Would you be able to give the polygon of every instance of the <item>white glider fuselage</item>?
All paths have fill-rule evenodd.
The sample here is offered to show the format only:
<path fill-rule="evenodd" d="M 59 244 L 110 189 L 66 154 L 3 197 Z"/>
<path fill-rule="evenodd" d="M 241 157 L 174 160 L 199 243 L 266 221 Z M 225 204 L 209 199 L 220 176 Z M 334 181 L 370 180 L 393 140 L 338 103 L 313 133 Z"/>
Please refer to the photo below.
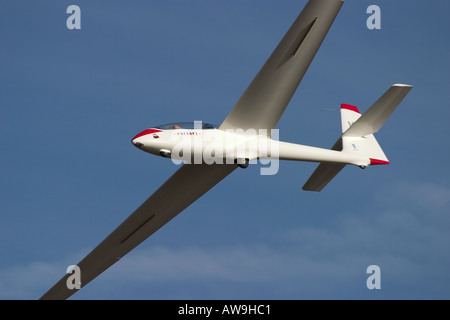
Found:
<path fill-rule="evenodd" d="M 356 153 L 345 152 L 279 141 L 270 137 L 267 130 L 245 130 L 221 130 L 213 125 L 206 129 L 187 129 L 182 127 L 166 129 L 158 127 L 148 129 L 138 134 L 132 139 L 132 143 L 141 150 L 156 155 L 187 163 L 199 164 L 204 163 L 230 164 L 242 161 L 246 162 L 259 159 L 288 160 L 297 161 L 320 162 L 348 164 L 365 167 L 371 164 L 370 158 Z"/>

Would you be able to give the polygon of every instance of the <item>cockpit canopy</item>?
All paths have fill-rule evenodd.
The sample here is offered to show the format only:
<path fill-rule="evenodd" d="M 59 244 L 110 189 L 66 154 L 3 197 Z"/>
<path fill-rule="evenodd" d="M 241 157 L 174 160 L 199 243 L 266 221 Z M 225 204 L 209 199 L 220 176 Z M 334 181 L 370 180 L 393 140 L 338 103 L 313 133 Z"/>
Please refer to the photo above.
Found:
<path fill-rule="evenodd" d="M 161 125 L 153 127 L 153 128 L 163 130 L 184 129 L 214 129 L 218 128 L 218 126 L 211 124 L 205 123 L 200 121 L 196 121 L 194 122 L 179 122 Z"/>

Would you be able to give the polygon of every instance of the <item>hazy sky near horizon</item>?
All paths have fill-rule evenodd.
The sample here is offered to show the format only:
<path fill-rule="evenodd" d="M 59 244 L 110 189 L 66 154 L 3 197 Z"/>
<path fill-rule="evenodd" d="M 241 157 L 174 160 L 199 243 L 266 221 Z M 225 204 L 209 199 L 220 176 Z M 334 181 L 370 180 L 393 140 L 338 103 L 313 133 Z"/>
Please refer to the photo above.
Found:
<path fill-rule="evenodd" d="M 394 83 L 406 83 L 415 86 L 376 137 L 392 164 L 361 169 L 348 166 L 319 194 L 300 190 L 317 164 L 282 161 L 277 175 L 261 177 L 258 165 L 237 170 L 125 257 L 72 297 L 76 299 L 449 299 L 450 190 L 448 124 L 450 118 L 449 61 L 450 1 L 436 0 L 427 1 L 347 0 L 278 125 L 281 140 L 326 148 L 331 147 L 340 134 L 340 103 L 354 104 L 363 112 Z M 0 0 L 0 146 L 0 299 L 37 299 L 64 275 L 67 267 L 80 261 L 178 169 L 171 161 L 144 153 L 130 143 L 131 138 L 148 127 L 169 122 L 198 120 L 220 124 L 303 8 L 307 1 L 240 0 L 130 1 L 24 1 Z M 81 7 L 81 30 L 66 29 L 67 7 L 73 3 Z M 366 267 L 377 264 L 381 270 L 381 290 L 367 290 Z M 374 4 L 381 8 L 381 30 L 368 30 L 366 7 Z"/>

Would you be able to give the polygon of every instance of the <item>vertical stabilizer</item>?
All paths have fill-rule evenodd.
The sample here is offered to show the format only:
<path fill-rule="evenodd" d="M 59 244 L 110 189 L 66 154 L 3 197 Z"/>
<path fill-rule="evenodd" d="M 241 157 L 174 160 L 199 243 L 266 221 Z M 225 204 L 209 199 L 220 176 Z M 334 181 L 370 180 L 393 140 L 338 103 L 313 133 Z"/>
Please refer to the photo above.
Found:
<path fill-rule="evenodd" d="M 365 136 L 353 137 L 344 135 L 361 117 L 359 110 L 356 106 L 345 104 L 341 104 L 341 125 L 343 134 L 341 138 L 342 150 L 344 152 L 357 154 L 369 159 L 369 164 L 389 164 L 389 160 L 388 160 L 373 134 L 369 134 Z"/>

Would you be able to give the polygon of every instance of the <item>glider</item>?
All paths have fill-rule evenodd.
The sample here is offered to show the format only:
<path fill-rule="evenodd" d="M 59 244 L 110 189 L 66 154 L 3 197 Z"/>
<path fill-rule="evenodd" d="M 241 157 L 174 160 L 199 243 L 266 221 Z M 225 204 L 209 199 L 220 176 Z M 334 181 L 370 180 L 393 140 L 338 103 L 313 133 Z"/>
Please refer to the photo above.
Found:
<path fill-rule="evenodd" d="M 239 100 L 220 126 L 203 123 L 176 123 L 148 128 L 134 137 L 131 142 L 140 150 L 184 163 L 164 184 L 77 265 L 81 274 L 81 288 L 86 285 L 185 209 L 238 167 L 246 168 L 249 162 L 263 158 L 285 160 L 319 162 L 318 167 L 304 185 L 303 190 L 320 191 L 336 176 L 343 167 L 350 164 L 364 168 L 371 165 L 389 164 L 388 160 L 374 136 L 412 87 L 404 84 L 393 84 L 362 116 L 356 106 L 341 104 L 341 117 L 342 133 L 331 149 L 325 149 L 278 141 L 270 136 L 277 124 L 343 4 L 343 0 L 310 0 Z M 71 274 L 68 273 L 41 297 L 41 299 L 67 299 L 79 289 L 69 289 L 67 283 Z"/>

